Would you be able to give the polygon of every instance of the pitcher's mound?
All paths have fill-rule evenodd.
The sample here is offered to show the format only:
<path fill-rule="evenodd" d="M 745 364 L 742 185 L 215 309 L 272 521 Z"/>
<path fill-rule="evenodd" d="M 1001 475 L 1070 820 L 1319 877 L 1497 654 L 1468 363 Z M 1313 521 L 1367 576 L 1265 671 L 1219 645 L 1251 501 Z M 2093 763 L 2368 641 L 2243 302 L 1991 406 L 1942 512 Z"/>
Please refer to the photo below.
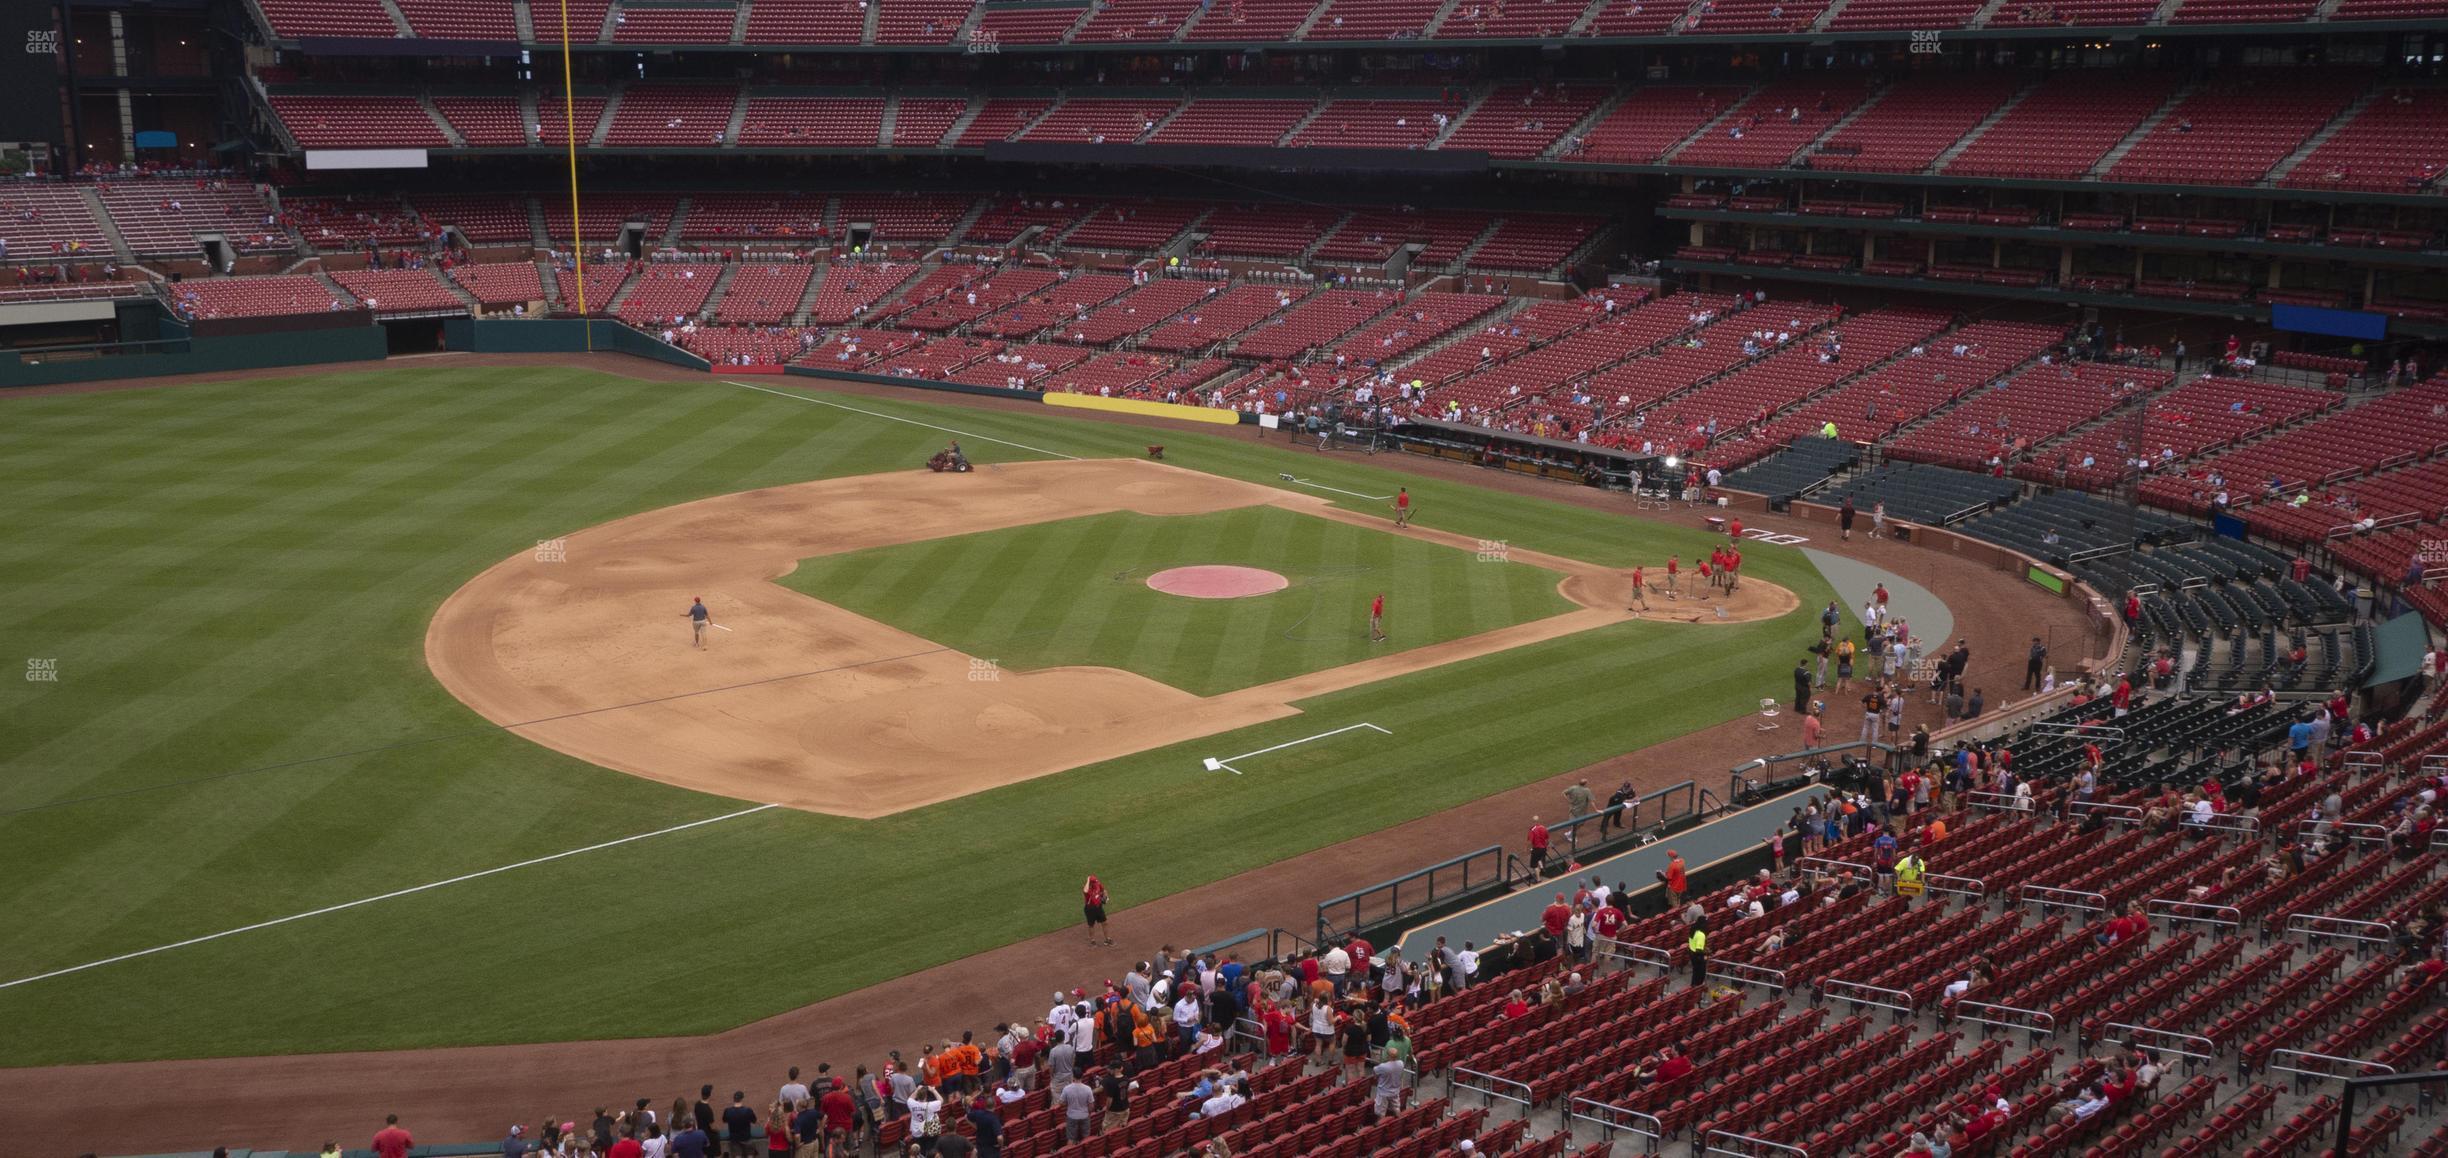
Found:
<path fill-rule="evenodd" d="M 1151 575 L 1145 582 L 1156 591 L 1192 598 L 1213 599 L 1240 598 L 1270 593 L 1288 588 L 1289 580 L 1278 573 L 1258 568 L 1228 565 L 1201 565 L 1169 569 Z"/>

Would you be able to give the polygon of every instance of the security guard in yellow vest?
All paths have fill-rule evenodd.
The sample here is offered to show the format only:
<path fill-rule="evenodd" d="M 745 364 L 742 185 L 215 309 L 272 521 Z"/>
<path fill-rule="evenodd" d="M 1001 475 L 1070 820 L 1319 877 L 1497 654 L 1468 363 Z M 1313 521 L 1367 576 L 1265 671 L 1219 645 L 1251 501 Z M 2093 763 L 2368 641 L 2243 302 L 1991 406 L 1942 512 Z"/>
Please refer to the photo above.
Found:
<path fill-rule="evenodd" d="M 1693 927 L 1687 946 L 1692 970 L 1690 983 L 1696 988 L 1704 984 L 1706 972 L 1707 944 L 1707 922 L 1704 918 Z"/>

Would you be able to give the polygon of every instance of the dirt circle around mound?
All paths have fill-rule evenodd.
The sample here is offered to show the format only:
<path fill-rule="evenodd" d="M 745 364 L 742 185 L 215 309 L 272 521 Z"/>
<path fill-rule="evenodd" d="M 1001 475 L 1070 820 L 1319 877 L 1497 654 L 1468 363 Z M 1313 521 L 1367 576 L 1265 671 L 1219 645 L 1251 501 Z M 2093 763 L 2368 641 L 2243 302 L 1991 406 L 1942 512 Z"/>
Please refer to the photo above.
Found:
<path fill-rule="evenodd" d="M 1234 565 L 1194 565 L 1167 569 L 1151 575 L 1145 581 L 1148 587 L 1159 592 L 1193 599 L 1234 599 L 1274 593 L 1290 586 L 1289 579 L 1278 573 L 1260 568 Z"/>

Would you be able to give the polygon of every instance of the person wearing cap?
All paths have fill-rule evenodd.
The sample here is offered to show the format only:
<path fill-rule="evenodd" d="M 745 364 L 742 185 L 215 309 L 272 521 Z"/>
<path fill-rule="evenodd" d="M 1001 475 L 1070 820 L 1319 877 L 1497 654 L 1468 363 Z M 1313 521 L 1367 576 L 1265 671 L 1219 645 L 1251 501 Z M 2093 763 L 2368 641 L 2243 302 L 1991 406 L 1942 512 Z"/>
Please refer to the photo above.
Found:
<path fill-rule="evenodd" d="M 702 650 L 705 645 L 706 631 L 710 623 L 710 610 L 706 607 L 701 598 L 692 597 L 692 604 L 684 614 L 691 620 L 694 645 Z"/>
<path fill-rule="evenodd" d="M 1707 931 L 1708 923 L 1705 914 L 1697 923 L 1693 924 L 1687 947 L 1692 969 L 1691 984 L 1696 988 L 1705 984 L 1708 943 Z"/>
<path fill-rule="evenodd" d="M 821 1118 L 821 1138 L 827 1155 L 838 1157 L 849 1149 L 856 1122 L 856 1102 L 843 1079 L 836 1077 L 831 1080 L 830 1087 L 818 1100 L 817 1104 Z"/>

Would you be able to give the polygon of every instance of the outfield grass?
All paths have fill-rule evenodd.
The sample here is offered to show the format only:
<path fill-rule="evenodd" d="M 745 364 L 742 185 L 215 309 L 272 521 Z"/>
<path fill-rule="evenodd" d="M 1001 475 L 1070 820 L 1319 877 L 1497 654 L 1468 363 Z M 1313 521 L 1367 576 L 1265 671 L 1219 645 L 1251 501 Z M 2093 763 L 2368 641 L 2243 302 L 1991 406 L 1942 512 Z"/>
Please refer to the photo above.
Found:
<path fill-rule="evenodd" d="M 811 558 L 781 580 L 792 588 L 1015 671 L 1084 664 L 1124 669 L 1195 694 L 1213 695 L 1576 609 L 1555 590 L 1563 576 L 1543 568 L 1480 559 L 1474 552 L 1262 505 L 1184 518 L 1122 512 Z M 1236 599 L 1193 599 L 1155 591 L 1144 580 L 1157 570 L 1199 564 L 1235 564 L 1277 571 L 1291 582 L 1283 591 Z M 1389 604 L 1388 643 L 1369 642 L 1366 609 L 1379 593 Z"/>
<path fill-rule="evenodd" d="M 638 382 L 570 369 L 432 365 L 305 378 L 0 400 L 0 481 L 14 501 L 0 544 L 0 629 L 9 665 L 56 659 L 57 683 L 0 679 L 0 905 L 16 934 L 0 940 L 0 983 L 739 809 L 739 804 L 609 772 L 503 734 L 443 692 L 422 666 L 421 635 L 441 599 L 485 566 L 578 528 L 691 499 L 793 481 L 916 467 L 953 427 L 979 461 L 1139 454 L 1144 431 L 1051 413 L 960 410 L 913 399 L 841 398 L 864 413 L 719 383 Z M 1093 868 L 1124 907 L 1727 719 L 1778 693 L 1828 591 L 1797 551 L 1748 551 L 1746 570 L 1799 591 L 1806 611 L 1775 622 L 1700 629 L 1629 623 L 1304 702 L 1306 715 L 870 822 L 777 811 L 0 990 L 0 1065 L 708 1032 L 1061 926 L 1076 917 L 1076 881 Z M 1281 470 L 1371 495 L 1409 482 L 1424 525 L 1608 564 L 1704 553 L 1710 539 L 1547 501 L 1398 476 L 1365 462 L 1198 434 L 1168 433 L 1168 457 L 1181 465 L 1275 486 Z M 963 906 L 959 921 L 910 922 L 895 889 L 911 848 L 953 849 L 995 870 L 995 904 Z M 1216 750 L 1255 749 L 1363 718 L 1394 734 L 1330 752 L 1294 750 L 1245 778 L 1185 772 Z M 666 952 L 655 929 L 677 925 L 722 953 Z M 1321 898 L 1367 882 L 1319 881 Z"/>

